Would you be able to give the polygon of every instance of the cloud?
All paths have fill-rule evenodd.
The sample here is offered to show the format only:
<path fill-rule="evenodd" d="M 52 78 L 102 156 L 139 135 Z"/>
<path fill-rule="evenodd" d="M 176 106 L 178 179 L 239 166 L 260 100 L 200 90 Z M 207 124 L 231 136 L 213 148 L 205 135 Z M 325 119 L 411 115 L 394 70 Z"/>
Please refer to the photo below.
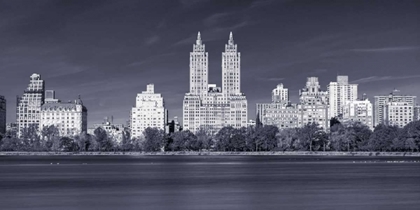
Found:
<path fill-rule="evenodd" d="M 400 46 L 398 47 L 391 47 L 379 48 L 375 48 L 357 49 L 353 49 L 350 51 L 359 52 L 379 52 L 377 53 L 386 52 L 398 52 L 403 51 L 416 50 L 420 48 L 417 46 Z"/>
<path fill-rule="evenodd" d="M 380 81 L 397 80 L 404 79 L 419 78 L 420 76 L 420 75 L 412 75 L 408 76 L 375 76 L 367 77 L 352 81 L 352 83 L 364 83 Z"/>
<path fill-rule="evenodd" d="M 157 55 L 149 57 L 141 61 L 137 61 L 129 64 L 126 66 L 130 67 L 137 66 L 135 67 L 148 63 L 150 63 L 157 60 L 159 58 L 169 56 L 175 55 L 177 53 L 165 53 L 163 54 Z"/>
<path fill-rule="evenodd" d="M 285 79 L 285 78 L 276 77 L 278 78 L 275 77 L 272 77 L 270 78 L 258 78 L 258 80 L 269 81 L 281 81 Z"/>
<path fill-rule="evenodd" d="M 146 39 L 145 41 L 145 45 L 149 46 L 154 44 L 160 40 L 160 37 L 156 35 L 152 36 Z"/>
<path fill-rule="evenodd" d="M 222 13 L 217 13 L 210 16 L 204 19 L 203 23 L 208 26 L 217 24 L 218 23 L 226 18 L 233 13 L 224 12 Z"/>

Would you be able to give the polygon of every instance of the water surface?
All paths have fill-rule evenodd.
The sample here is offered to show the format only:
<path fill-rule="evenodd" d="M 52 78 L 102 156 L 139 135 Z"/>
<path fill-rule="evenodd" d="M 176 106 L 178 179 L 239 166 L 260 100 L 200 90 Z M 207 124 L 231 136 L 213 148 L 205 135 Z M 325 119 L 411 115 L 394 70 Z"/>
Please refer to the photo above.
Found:
<path fill-rule="evenodd" d="M 309 156 L 0 156 L 0 209 L 76 209 L 80 210 L 91 209 L 177 209 L 181 210 L 198 209 L 347 209 L 420 209 L 420 157 L 331 157 Z"/>

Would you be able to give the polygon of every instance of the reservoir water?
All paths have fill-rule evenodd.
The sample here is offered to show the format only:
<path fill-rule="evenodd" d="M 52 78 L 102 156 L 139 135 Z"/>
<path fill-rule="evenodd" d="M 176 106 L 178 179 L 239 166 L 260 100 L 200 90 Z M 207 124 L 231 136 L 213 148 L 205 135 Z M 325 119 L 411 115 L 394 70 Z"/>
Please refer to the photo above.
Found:
<path fill-rule="evenodd" d="M 234 209 L 242 210 L 287 209 L 405 209 L 420 209 L 420 157 L 333 157 L 311 156 L 0 156 L 0 209 L 10 210 L 19 209 L 49 209 L 53 210 L 68 209 L 86 210 L 91 209 L 165 209 L 178 210 L 217 209 L 223 210 Z"/>

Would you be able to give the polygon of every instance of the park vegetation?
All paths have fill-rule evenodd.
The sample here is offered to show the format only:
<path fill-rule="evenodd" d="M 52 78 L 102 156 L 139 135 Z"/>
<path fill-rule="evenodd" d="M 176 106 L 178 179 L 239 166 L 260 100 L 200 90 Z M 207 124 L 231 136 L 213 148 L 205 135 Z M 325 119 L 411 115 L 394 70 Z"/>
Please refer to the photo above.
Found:
<path fill-rule="evenodd" d="M 326 131 L 317 124 L 311 122 L 300 128 L 288 128 L 279 130 L 276 126 L 258 124 L 254 126 L 238 128 L 225 127 L 213 135 L 205 130 L 200 130 L 196 133 L 186 130 L 168 134 L 158 128 L 147 128 L 140 138 L 131 138 L 129 129 L 123 130 L 121 141 L 114 140 L 102 127 L 97 128 L 92 135 L 85 132 L 75 136 L 59 136 L 59 130 L 54 126 L 45 127 L 39 132 L 34 128 L 25 129 L 19 139 L 15 133 L 9 131 L 4 134 L 0 135 L 0 151 L 63 151 L 67 152 L 100 151 L 144 151 L 148 152 L 167 151 L 249 151 L 253 152 L 266 151 L 339 151 L 354 152 L 358 151 L 403 152 L 418 152 L 420 148 L 420 121 L 413 121 L 402 128 L 381 124 L 375 127 L 373 131 L 360 122 L 350 122 L 342 123 L 333 117 L 330 122 L 330 128 Z"/>

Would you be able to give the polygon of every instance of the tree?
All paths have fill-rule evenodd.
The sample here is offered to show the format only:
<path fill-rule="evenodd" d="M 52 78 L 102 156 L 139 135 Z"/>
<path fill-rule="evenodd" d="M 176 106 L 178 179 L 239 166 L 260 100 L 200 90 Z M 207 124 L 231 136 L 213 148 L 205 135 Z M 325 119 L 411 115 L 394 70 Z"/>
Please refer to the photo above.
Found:
<path fill-rule="evenodd" d="M 2 139 L 1 148 L 0 146 L 1 151 L 20 151 L 24 150 L 24 146 L 20 139 L 16 138 L 17 137 L 6 136 L 6 137 Z"/>
<path fill-rule="evenodd" d="M 165 141 L 165 135 L 163 130 L 157 128 L 153 128 L 147 127 L 143 132 L 144 138 L 145 140 L 143 144 L 143 149 L 146 151 L 161 151 L 163 148 L 165 144 L 164 139 Z"/>
<path fill-rule="evenodd" d="M 277 147 L 277 135 L 279 132 L 279 130 L 277 126 L 270 125 L 266 125 L 259 128 L 257 128 L 258 137 L 257 146 L 260 150 L 261 151 L 268 151 L 272 150 Z"/>
<path fill-rule="evenodd" d="M 420 148 L 420 121 L 412 121 L 405 126 L 401 129 L 400 130 L 398 137 L 393 140 L 392 143 L 392 149 L 398 151 L 412 151 L 419 150 Z"/>
<path fill-rule="evenodd" d="M 277 136 L 278 143 L 277 144 L 279 149 L 283 151 L 290 150 L 294 150 L 295 148 L 293 147 L 294 143 L 298 138 L 297 133 L 297 129 L 295 128 L 287 128 L 280 130 Z"/>
<path fill-rule="evenodd" d="M 233 148 L 231 144 L 231 137 L 233 136 L 234 132 L 234 128 L 231 126 L 226 126 L 228 127 L 224 127 L 220 130 L 219 130 L 215 136 L 216 142 L 216 150 L 219 151 L 233 151 Z"/>
<path fill-rule="evenodd" d="M 172 141 L 171 142 L 169 145 L 169 148 L 173 151 L 177 151 L 194 150 L 198 150 L 196 144 L 197 138 L 191 131 L 187 130 L 183 130 L 183 131 L 174 132 L 171 136 Z"/>
<path fill-rule="evenodd" d="M 59 131 L 57 127 L 53 125 L 49 125 L 51 126 L 44 126 L 42 130 L 41 131 L 41 135 L 42 139 L 45 143 L 45 147 L 49 150 L 57 151 L 59 147 L 60 141 L 59 142 L 60 137 L 59 135 Z"/>
<path fill-rule="evenodd" d="M 78 145 L 77 144 L 74 140 L 69 137 L 62 137 L 60 140 L 60 147 L 61 151 L 71 152 L 72 151 L 78 151 L 79 149 Z"/>
<path fill-rule="evenodd" d="M 309 149 L 309 151 L 312 151 L 314 140 L 318 140 L 315 137 L 316 133 L 322 130 L 317 123 L 309 123 L 300 128 L 298 128 L 298 138 L 301 144 L 301 148 L 306 150 Z"/>
<path fill-rule="evenodd" d="M 258 111 L 256 118 L 256 123 L 255 125 L 258 129 L 258 127 L 262 127 L 263 125 L 260 119 L 260 115 Z"/>
<path fill-rule="evenodd" d="M 99 127 L 95 129 L 94 132 L 96 138 L 95 138 L 98 145 L 98 150 L 101 151 L 108 151 L 112 150 L 114 146 L 110 138 L 108 138 L 107 132 L 101 127 Z"/>
<path fill-rule="evenodd" d="M 24 150 L 31 151 L 37 151 L 42 150 L 41 146 L 42 144 L 39 136 L 37 132 L 37 126 L 34 124 L 32 124 L 27 127 L 25 127 L 22 131 L 22 139 Z"/>
<path fill-rule="evenodd" d="M 372 134 L 369 139 L 368 146 L 368 148 L 372 151 L 391 151 L 392 149 L 392 145 L 395 138 L 398 138 L 399 134 L 399 128 L 396 126 L 390 126 L 382 124 L 378 124 L 375 128 Z"/>
<path fill-rule="evenodd" d="M 205 129 L 200 129 L 196 134 L 197 140 L 201 146 L 200 150 L 201 149 L 210 150 L 212 147 L 214 143 L 211 135 L 209 131 Z"/>

